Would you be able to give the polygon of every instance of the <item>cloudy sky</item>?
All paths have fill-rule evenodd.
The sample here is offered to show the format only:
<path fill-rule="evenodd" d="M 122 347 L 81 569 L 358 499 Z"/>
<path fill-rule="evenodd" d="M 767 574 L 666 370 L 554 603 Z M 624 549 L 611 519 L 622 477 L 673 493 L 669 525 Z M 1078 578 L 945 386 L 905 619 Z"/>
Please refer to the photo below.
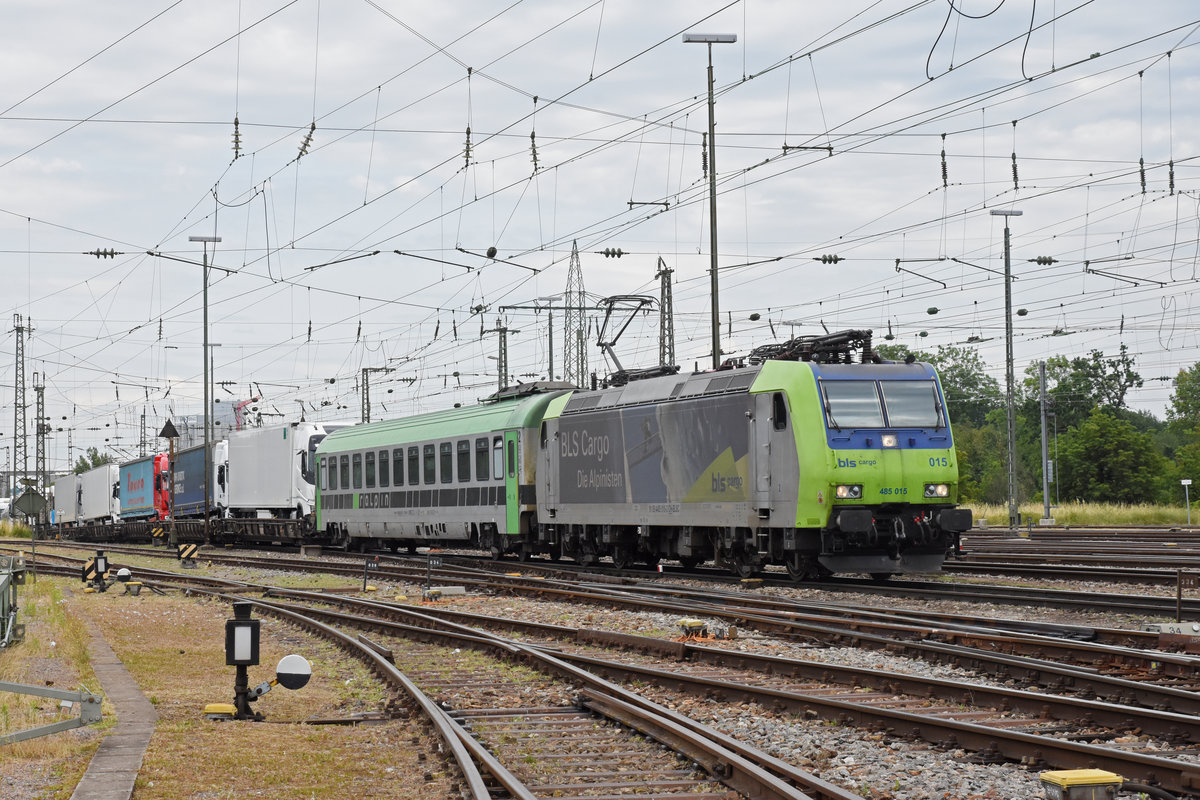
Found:
<path fill-rule="evenodd" d="M 476 401 L 496 387 L 500 328 L 507 328 L 511 380 L 546 378 L 553 313 L 555 377 L 563 376 L 563 298 L 575 242 L 590 306 L 610 295 L 659 295 L 659 261 L 672 271 L 677 361 L 689 370 L 711 361 L 706 45 L 682 42 L 684 32 L 737 34 L 737 43 L 714 45 L 721 347 L 730 356 L 791 335 L 855 327 L 922 349 L 971 343 L 1003 381 L 1004 298 L 1002 209 L 1012 209 L 1013 293 L 1017 371 L 1051 355 L 1115 354 L 1126 344 L 1147 382 L 1133 403 L 1162 416 L 1176 372 L 1200 360 L 1200 334 L 1193 323 L 1200 224 L 1196 182 L 1200 9 L 1184 0 L 1131 5 L 1114 0 L 933 0 L 831 3 L 608 0 L 424 3 L 377 0 L 233 0 L 85 3 L 7 2 L 0 37 L 0 339 L 0 467 L 12 456 L 17 314 L 25 328 L 28 419 L 33 430 L 33 373 L 45 387 L 51 469 L 68 466 L 68 447 L 109 446 L 119 458 L 137 451 L 141 417 L 152 435 L 167 418 L 202 412 L 202 246 L 189 236 L 213 236 L 208 301 L 216 396 L 226 404 L 258 395 L 267 420 L 359 418 L 362 369 L 391 368 L 370 376 L 374 419 Z M 626 368 L 658 363 L 658 309 L 636 317 L 615 349 Z M 589 371 L 611 371 L 595 343 L 601 312 L 589 315 Z"/>

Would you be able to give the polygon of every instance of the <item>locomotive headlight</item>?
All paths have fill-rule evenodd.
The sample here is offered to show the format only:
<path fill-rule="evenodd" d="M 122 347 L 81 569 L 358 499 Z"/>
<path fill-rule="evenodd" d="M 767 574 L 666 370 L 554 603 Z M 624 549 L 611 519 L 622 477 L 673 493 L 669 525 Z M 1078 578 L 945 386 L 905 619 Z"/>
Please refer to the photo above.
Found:
<path fill-rule="evenodd" d="M 924 495 L 927 498 L 945 498 L 949 496 L 949 488 L 948 484 L 925 484 Z"/>
<path fill-rule="evenodd" d="M 881 446 L 884 448 L 896 448 L 898 445 L 898 437 L 894 434 L 885 434 L 881 436 Z"/>
<path fill-rule="evenodd" d="M 835 495 L 837 499 L 858 499 L 862 497 L 862 485 L 854 484 L 856 485 L 837 485 L 835 491 Z"/>

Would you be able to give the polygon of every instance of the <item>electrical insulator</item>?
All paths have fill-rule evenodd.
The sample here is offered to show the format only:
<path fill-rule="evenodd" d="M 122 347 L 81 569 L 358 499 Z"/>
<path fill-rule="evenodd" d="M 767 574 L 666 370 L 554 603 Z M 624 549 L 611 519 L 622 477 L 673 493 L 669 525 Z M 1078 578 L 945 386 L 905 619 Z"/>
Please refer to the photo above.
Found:
<path fill-rule="evenodd" d="M 600 252 L 607 258 L 612 257 L 619 258 L 624 255 L 624 251 L 619 248 L 606 248 Z"/>
<path fill-rule="evenodd" d="M 232 148 L 235 153 L 235 157 L 240 154 L 241 149 L 241 139 L 239 127 L 239 120 L 237 116 L 235 116 L 234 123 L 234 129 L 232 137 Z"/>
<path fill-rule="evenodd" d="M 1053 257 L 1045 256 L 1040 256 L 1029 260 L 1031 262 L 1040 265 L 1050 265 L 1058 262 Z"/>
<path fill-rule="evenodd" d="M 314 133 L 315 133 L 315 121 L 311 123 L 309 131 L 306 134 L 299 148 L 299 157 L 307 154 L 311 145 Z"/>
<path fill-rule="evenodd" d="M 813 257 L 814 260 L 827 264 L 835 264 L 843 260 L 839 255 L 828 254 L 824 254 L 818 257 Z"/>
<path fill-rule="evenodd" d="M 113 258 L 117 255 L 122 255 L 125 253 L 119 253 L 111 248 L 106 249 L 99 249 L 87 252 L 86 254 L 90 254 L 98 258 Z"/>

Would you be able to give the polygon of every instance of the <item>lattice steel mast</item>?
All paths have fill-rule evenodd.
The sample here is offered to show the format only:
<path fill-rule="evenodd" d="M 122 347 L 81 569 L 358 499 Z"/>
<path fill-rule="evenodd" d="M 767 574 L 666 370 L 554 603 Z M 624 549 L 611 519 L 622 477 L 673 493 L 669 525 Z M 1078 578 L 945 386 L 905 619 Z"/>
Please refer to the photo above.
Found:
<path fill-rule="evenodd" d="M 577 242 L 573 241 L 568 273 L 565 297 L 564 348 L 564 380 L 579 387 L 586 387 L 588 379 L 586 345 L 586 321 L 584 284 Z"/>
<path fill-rule="evenodd" d="M 675 340 L 671 278 L 672 270 L 667 268 L 661 255 L 658 259 L 658 271 L 655 276 L 660 279 L 660 325 L 659 348 L 659 366 L 676 366 Z"/>
<path fill-rule="evenodd" d="M 21 314 L 14 314 L 14 320 L 16 336 L 15 359 L 14 435 L 14 448 L 13 469 L 15 473 L 15 483 L 19 487 L 28 470 L 28 453 L 25 382 L 24 339 L 25 328 Z"/>

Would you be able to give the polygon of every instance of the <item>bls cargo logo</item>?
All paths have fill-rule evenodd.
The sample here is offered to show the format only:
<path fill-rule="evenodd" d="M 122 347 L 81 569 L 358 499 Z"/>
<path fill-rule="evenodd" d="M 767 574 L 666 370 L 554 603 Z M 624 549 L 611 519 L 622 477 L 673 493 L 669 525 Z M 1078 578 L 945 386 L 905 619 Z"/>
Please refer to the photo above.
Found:
<path fill-rule="evenodd" d="M 837 458 L 837 466 L 840 468 L 854 468 L 860 466 L 874 466 L 877 464 L 877 460 L 873 459 L 860 459 L 856 460 L 852 459 L 847 459 Z"/>
<path fill-rule="evenodd" d="M 743 479 L 739 475 L 727 476 L 720 475 L 716 473 L 711 473 L 711 487 L 714 494 L 730 492 L 741 492 L 744 485 Z"/>

